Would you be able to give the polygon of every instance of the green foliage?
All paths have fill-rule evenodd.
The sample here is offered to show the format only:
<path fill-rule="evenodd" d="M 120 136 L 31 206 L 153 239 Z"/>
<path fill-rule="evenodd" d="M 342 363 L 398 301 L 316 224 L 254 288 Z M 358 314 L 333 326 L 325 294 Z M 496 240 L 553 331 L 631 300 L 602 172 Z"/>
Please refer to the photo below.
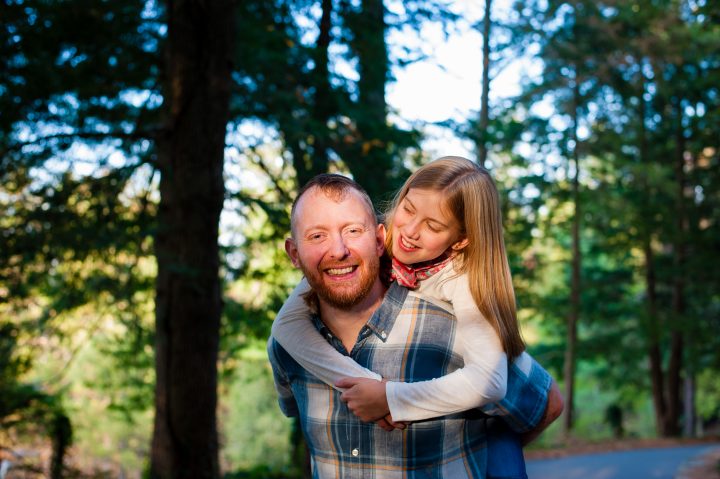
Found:
<path fill-rule="evenodd" d="M 518 173 L 527 174 L 528 166 L 545 181 L 535 183 L 536 208 L 525 208 L 509 183 L 508 230 L 520 233 L 522 248 L 515 249 L 508 241 L 522 318 L 533 341 L 543 341 L 531 349 L 557 372 L 562 364 L 570 278 L 569 255 L 572 212 L 567 158 L 577 151 L 580 156 L 582 283 L 578 353 L 580 372 L 602 378 L 604 387 L 617 393 L 618 404 L 625 407 L 630 397 L 649 394 L 651 384 L 646 363 L 651 346 L 660 348 L 660 367 L 667 378 L 680 372 L 670 369 L 671 336 L 681 334 L 685 355 L 679 360 L 689 372 L 717 362 L 719 347 L 711 328 L 718 326 L 715 269 L 706 267 L 717 255 L 706 239 L 712 230 L 717 238 L 718 144 L 718 90 L 705 82 L 710 77 L 717 79 L 719 33 L 711 20 L 714 10 L 681 2 L 647 2 L 605 5 L 589 2 L 539 2 L 515 1 L 516 43 L 533 47 L 544 70 L 536 81 L 528 81 L 512 112 L 497 116 L 492 131 L 510 131 L 519 117 L 525 129 L 510 136 L 512 142 L 496 153 L 513 158 L 513 148 L 521 142 L 527 166 Z M 552 104 L 552 113 L 535 118 L 535 106 Z M 494 160 L 500 176 L 518 162 L 504 163 Z M 578 399 L 581 422 L 587 407 Z M 577 142 L 573 137 L 573 129 L 581 127 Z M 664 400 L 678 391 L 663 391 Z"/>
<path fill-rule="evenodd" d="M 105 2 L 43 2 L 30 0 L 5 3 L 0 41 L 3 74 L 0 84 L 0 179 L 0 212 L 2 231 L 0 238 L 0 314 L 13 318 L 17 333 L 11 337 L 18 366 L 11 372 L 22 398 L 19 403 L 42 404 L 45 410 L 75 409 L 73 400 L 66 397 L 70 381 L 62 368 L 83 352 L 77 341 L 79 335 L 101 331 L 102 316 L 113 314 L 133 330 L 143 329 L 139 303 L 148 304 L 141 298 L 153 286 L 152 269 L 145 261 L 150 254 L 149 232 L 155 204 L 145 195 L 142 183 L 149 171 L 136 168 L 153 156 L 146 140 L 157 126 L 157 84 L 160 11 L 136 0 Z M 134 349 L 119 371 L 134 371 L 130 359 L 140 357 Z M 36 424 L 53 423 L 36 417 Z M 76 437 L 83 441 L 83 430 Z"/>
<path fill-rule="evenodd" d="M 270 2 L 245 2 L 239 7 L 238 49 L 243 55 L 235 76 L 237 95 L 233 101 L 233 122 L 239 124 L 248 119 L 259 119 L 264 126 L 274 129 L 282 140 L 285 153 L 282 157 L 295 171 L 296 186 L 300 186 L 317 173 L 336 171 L 350 173 L 365 186 L 377 205 L 402 184 L 407 172 L 401 157 L 407 149 L 418 146 L 418 131 L 401 129 L 387 121 L 388 108 L 384 96 L 391 59 L 385 44 L 386 28 L 383 19 L 370 12 L 373 2 L 356 5 L 330 2 L 323 7 L 333 9 L 328 12 L 308 8 L 304 3 L 274 1 Z M 432 15 L 441 19 L 443 9 L 432 2 L 413 2 L 414 8 L 408 8 L 406 16 L 416 18 Z M 346 73 L 338 64 L 354 65 L 357 75 Z M 321 24 L 323 12 L 328 25 Z M 285 202 L 292 197 L 285 193 Z"/>
<path fill-rule="evenodd" d="M 73 443 L 73 427 L 61 403 L 60 396 L 48 394 L 32 384 L 20 382 L 19 376 L 30 365 L 24 360 L 20 359 L 15 353 L 17 342 L 17 329 L 14 325 L 2 322 L 0 328 L 0 442 L 4 449 L 14 445 L 19 436 L 42 437 L 52 446 L 51 470 L 54 477 L 59 477 L 63 468 L 63 459 L 68 448 Z"/>
<path fill-rule="evenodd" d="M 698 417 L 702 420 L 707 421 L 713 420 L 717 421 L 720 416 L 720 377 L 718 377 L 716 368 L 708 368 L 699 373 L 697 377 L 698 389 L 698 395 L 696 401 Z"/>
<path fill-rule="evenodd" d="M 478 133 L 476 124 L 445 126 L 490 143 L 492 171 L 503 197 L 506 238 L 523 327 L 533 355 L 559 378 L 563 366 L 570 277 L 570 228 L 573 212 L 568 157 L 577 146 L 581 155 L 582 292 L 578 352 L 578 435 L 599 440 L 613 435 L 604 415 L 609 406 L 620 408 L 627 435 L 646 436 L 654 433 L 647 353 L 655 338 L 662 347 L 662 367 L 668 369 L 670 332 L 684 333 L 684 370 L 697 373 L 697 415 L 710 422 L 720 416 L 719 391 L 720 270 L 715 266 L 720 239 L 719 91 L 720 13 L 715 2 L 648 2 L 616 3 L 519 1 L 502 25 L 504 52 L 531 52 L 543 67 L 541 82 L 528 76 L 522 96 L 496 104 L 488 130 Z M 24 0 L 4 3 L 0 35 L 0 275 L 0 440 L 54 435 L 49 425 L 70 418 L 74 443 L 90 469 L 107 463 L 124 464 L 129 474 L 145 467 L 152 423 L 155 261 L 152 248 L 158 204 L 156 141 L 163 139 L 161 54 L 165 35 L 163 4 L 135 0 L 60 2 Z M 274 314 L 299 277 L 284 255 L 283 241 L 289 230 L 289 207 L 299 182 L 326 169 L 355 175 L 379 202 L 388 197 L 422 156 L 417 149 L 419 134 L 388 121 L 384 93 L 391 64 L 407 64 L 427 52 L 384 42 L 393 30 L 419 26 L 421 20 L 439 21 L 447 29 L 455 19 L 444 2 L 403 2 L 403 9 L 385 9 L 385 26 L 362 11 L 372 2 L 332 2 L 329 45 L 320 42 L 320 4 L 276 0 L 237 2 L 237 50 L 228 137 L 226 214 L 235 222 L 223 231 L 222 270 L 225 286 L 220 358 L 223 459 L 231 477 L 288 477 L 291 423 L 278 412 L 263 348 Z M 648 267 L 654 267 L 656 312 L 649 311 Z M 584 132 L 575 146 L 570 121 L 575 106 Z M 684 310 L 676 308 L 677 285 L 683 285 Z M 547 444 L 559 439 L 555 425 L 543 439 Z"/>
<path fill-rule="evenodd" d="M 223 426 L 223 457 L 229 471 L 243 470 L 248 471 L 261 465 L 267 468 L 266 473 L 286 473 L 290 458 L 290 434 L 291 420 L 283 416 L 274 400 L 275 394 L 272 376 L 265 352 L 264 342 L 256 342 L 253 346 L 245 350 L 241 356 L 242 361 L 232 378 L 227 383 L 227 394 L 221 405 L 220 422 Z"/>
<path fill-rule="evenodd" d="M 66 388 L 65 403 L 76 432 L 76 445 L 84 453 L 75 459 L 76 463 L 86 470 L 106 468 L 111 464 L 121 465 L 127 473 L 139 474 L 146 462 L 152 425 L 152 390 L 154 382 L 152 368 L 148 363 L 141 368 L 136 365 L 124 363 L 124 357 L 107 354 L 104 349 L 119 344 L 108 329 L 115 329 L 118 333 L 124 329 L 117 323 L 112 327 L 102 330 L 94 335 L 80 350 L 65 375 Z M 146 350 L 137 354 L 152 359 Z"/>

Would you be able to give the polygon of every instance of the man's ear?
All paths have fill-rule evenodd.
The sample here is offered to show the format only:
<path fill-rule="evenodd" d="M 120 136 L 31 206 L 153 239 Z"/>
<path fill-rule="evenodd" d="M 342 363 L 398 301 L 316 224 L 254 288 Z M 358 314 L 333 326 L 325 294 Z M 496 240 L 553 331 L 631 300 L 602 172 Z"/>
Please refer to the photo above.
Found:
<path fill-rule="evenodd" d="M 285 243 L 285 250 L 293 265 L 297 268 L 299 268 L 299 257 L 296 244 L 294 238 L 286 238 Z"/>
<path fill-rule="evenodd" d="M 466 247 L 469 243 L 468 238 L 464 238 L 451 245 L 451 249 L 454 251 L 459 251 Z"/>
<path fill-rule="evenodd" d="M 378 257 L 382 256 L 385 250 L 385 246 L 386 234 L 387 232 L 384 224 L 380 223 L 376 229 L 377 251 Z"/>

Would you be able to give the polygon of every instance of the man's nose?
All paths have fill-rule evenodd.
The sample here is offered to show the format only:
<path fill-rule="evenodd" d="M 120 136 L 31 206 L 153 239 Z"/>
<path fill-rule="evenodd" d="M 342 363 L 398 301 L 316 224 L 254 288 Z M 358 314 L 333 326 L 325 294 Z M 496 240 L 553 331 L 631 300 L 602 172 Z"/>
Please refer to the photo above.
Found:
<path fill-rule="evenodd" d="M 340 259 L 344 258 L 349 255 L 349 250 L 342 235 L 338 234 L 332 236 L 330 245 L 329 254 L 332 258 Z"/>

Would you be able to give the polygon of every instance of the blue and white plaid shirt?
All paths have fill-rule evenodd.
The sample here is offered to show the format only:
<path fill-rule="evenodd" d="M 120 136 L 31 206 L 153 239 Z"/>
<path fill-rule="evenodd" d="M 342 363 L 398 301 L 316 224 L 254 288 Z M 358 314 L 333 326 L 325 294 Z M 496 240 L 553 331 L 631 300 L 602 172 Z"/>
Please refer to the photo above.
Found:
<path fill-rule="evenodd" d="M 319 380 L 300 366 L 272 337 L 267 345 L 281 408 L 286 416 L 298 416 L 310 450 L 314 478 L 484 478 L 487 464 L 486 443 L 486 417 L 476 410 L 413 423 L 404 430 L 385 431 L 373 423 L 362 423 L 340 399 L 340 393 Z M 427 380 L 445 375 L 463 366 L 456 339 L 456 321 L 450 312 L 393 283 L 386 294 L 384 301 L 361 331 L 350 356 L 360 364 L 390 380 L 411 382 Z M 509 369 L 508 391 L 504 400 L 482 409 L 487 413 L 501 415 L 515 431 L 524 432 L 538 424 L 544 412 L 551 379 L 548 373 L 524 353 Z M 315 317 L 316 326 L 335 348 L 344 354 L 348 354 L 341 342 Z"/>

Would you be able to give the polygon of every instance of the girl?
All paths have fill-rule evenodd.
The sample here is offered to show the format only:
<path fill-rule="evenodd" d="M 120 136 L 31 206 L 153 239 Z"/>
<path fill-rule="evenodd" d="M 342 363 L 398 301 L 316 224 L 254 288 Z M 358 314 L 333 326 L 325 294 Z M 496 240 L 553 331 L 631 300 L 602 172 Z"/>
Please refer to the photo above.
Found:
<path fill-rule="evenodd" d="M 425 165 L 412 174 L 398 193 L 387 215 L 386 249 L 392 260 L 392 277 L 402 285 L 415 290 L 426 298 L 452 305 L 458 322 L 457 335 L 463 343 L 464 367 L 440 378 L 414 383 L 393 382 L 381 383 L 378 375 L 360 366 L 349 357 L 339 353 L 322 338 L 309 320 L 310 312 L 301 296 L 309 290 L 304 280 L 280 310 L 272 328 L 273 337 L 304 367 L 329 385 L 346 388 L 343 397 L 356 415 L 366 421 L 381 418 L 389 411 L 393 421 L 415 421 L 464 411 L 503 399 L 506 390 L 508 361 L 513 360 L 525 350 L 516 318 L 514 292 L 504 246 L 498 193 L 487 171 L 466 159 L 458 157 L 444 157 Z M 493 458 L 492 434 L 489 438 L 489 459 Z M 501 473 L 507 477 L 524 477 L 524 464 L 517 476 Z M 496 460 L 489 460 L 489 474 Z M 518 442 L 516 449 L 522 462 L 521 450 Z"/>

